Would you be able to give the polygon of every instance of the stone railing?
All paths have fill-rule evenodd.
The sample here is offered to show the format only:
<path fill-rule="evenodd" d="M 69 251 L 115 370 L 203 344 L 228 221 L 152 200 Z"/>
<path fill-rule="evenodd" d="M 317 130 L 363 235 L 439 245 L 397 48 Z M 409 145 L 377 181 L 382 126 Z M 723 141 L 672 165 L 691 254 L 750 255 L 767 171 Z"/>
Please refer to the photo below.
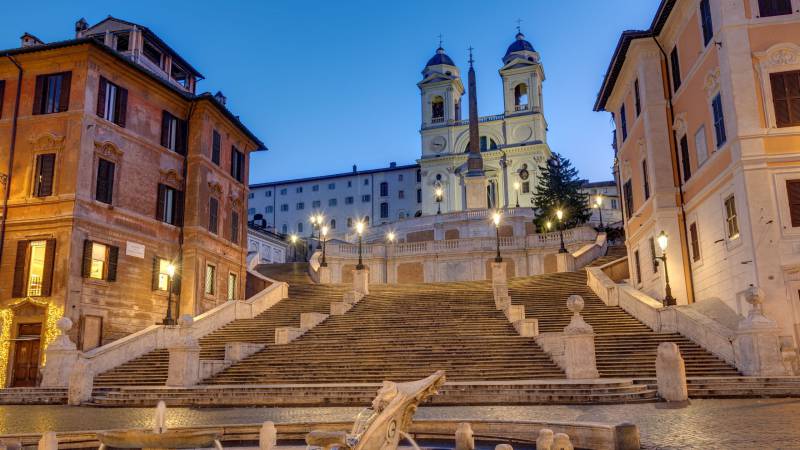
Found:
<path fill-rule="evenodd" d="M 596 259 L 605 255 L 607 248 L 607 242 L 606 233 L 598 233 L 594 243 L 586 245 L 572 254 L 575 260 L 574 269 L 577 270 L 586 266 Z"/>

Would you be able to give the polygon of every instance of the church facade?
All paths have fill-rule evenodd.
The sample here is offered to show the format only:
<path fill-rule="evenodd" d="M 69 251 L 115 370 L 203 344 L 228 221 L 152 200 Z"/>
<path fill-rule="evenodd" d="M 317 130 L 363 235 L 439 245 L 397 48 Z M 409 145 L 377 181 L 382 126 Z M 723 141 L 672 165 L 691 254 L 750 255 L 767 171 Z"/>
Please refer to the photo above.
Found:
<path fill-rule="evenodd" d="M 386 168 L 251 185 L 247 216 L 252 220 L 260 213 L 268 228 L 283 233 L 311 234 L 310 215 L 322 214 L 337 225 L 330 231 L 333 237 L 347 234 L 357 220 L 366 220 L 369 224 L 379 225 L 417 216 L 460 211 L 467 209 L 465 180 L 469 145 L 469 120 L 461 117 L 462 101 L 465 91 L 458 68 L 441 46 L 425 66 L 418 86 L 421 92 L 421 155 L 416 164 L 399 166 L 393 164 Z M 522 33 L 518 33 L 502 58 L 499 70 L 503 88 L 504 110 L 499 114 L 478 117 L 480 155 L 484 163 L 486 206 L 492 208 L 530 206 L 538 175 L 538 169 L 551 155 L 546 136 L 547 125 L 543 114 L 542 85 L 544 74 L 539 55 Z"/>

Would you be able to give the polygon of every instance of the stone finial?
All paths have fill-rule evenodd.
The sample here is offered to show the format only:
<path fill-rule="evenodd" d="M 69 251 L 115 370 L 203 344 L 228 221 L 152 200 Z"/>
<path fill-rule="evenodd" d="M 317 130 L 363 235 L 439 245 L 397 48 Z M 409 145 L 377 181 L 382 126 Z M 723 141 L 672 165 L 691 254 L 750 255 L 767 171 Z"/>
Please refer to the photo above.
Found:
<path fill-rule="evenodd" d="M 63 315 L 56 323 L 56 327 L 58 328 L 62 335 L 66 334 L 72 329 L 73 323 L 71 319 Z"/>
<path fill-rule="evenodd" d="M 573 446 L 568 435 L 564 433 L 558 433 L 554 435 L 553 441 L 552 450 L 574 450 Z"/>
<path fill-rule="evenodd" d="M 277 444 L 277 431 L 274 423 L 270 421 L 265 421 L 262 426 L 259 433 L 259 450 L 272 450 L 276 448 Z"/>
<path fill-rule="evenodd" d="M 58 439 L 56 433 L 51 431 L 44 433 L 38 443 L 37 450 L 58 450 Z"/>
<path fill-rule="evenodd" d="M 656 364 L 656 370 L 659 395 L 665 400 L 669 402 L 684 402 L 688 400 L 688 392 L 685 369 L 685 364 L 680 352 L 679 348 L 675 343 L 669 342 L 663 342 L 658 346 Z"/>
<path fill-rule="evenodd" d="M 585 303 L 583 298 L 579 295 L 570 295 L 567 301 L 567 306 L 569 310 L 573 312 L 574 315 L 580 315 L 580 312 L 584 309 Z"/>
<path fill-rule="evenodd" d="M 498 444 L 495 448 L 495 450 L 513 450 L 513 448 L 511 445 L 507 444 Z"/>
<path fill-rule="evenodd" d="M 552 430 L 544 428 L 539 430 L 538 437 L 536 441 L 536 450 L 552 450 L 553 448 L 554 434 Z"/>
<path fill-rule="evenodd" d="M 586 334 L 593 333 L 593 329 L 589 324 L 585 322 L 580 313 L 584 308 L 585 303 L 583 298 L 579 295 L 571 295 L 567 301 L 567 308 L 574 313 L 569 324 L 564 330 L 567 334 Z"/>
<path fill-rule="evenodd" d="M 475 450 L 475 445 L 473 431 L 470 424 L 465 422 L 459 423 L 459 424 L 455 433 L 455 450 Z"/>
<path fill-rule="evenodd" d="M 67 333 L 72 329 L 73 323 L 71 319 L 65 316 L 57 320 L 56 327 L 60 333 L 52 343 L 47 347 L 50 349 L 74 350 L 78 347 L 72 342 Z"/>

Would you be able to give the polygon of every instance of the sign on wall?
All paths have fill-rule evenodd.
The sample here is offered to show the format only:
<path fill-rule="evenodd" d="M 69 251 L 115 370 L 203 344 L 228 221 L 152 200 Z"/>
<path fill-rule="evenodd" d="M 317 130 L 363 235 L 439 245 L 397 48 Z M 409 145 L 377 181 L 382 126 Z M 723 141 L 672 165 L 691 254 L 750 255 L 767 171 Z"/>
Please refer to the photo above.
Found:
<path fill-rule="evenodd" d="M 145 245 L 129 241 L 126 241 L 126 255 L 135 257 L 140 258 L 145 258 Z"/>

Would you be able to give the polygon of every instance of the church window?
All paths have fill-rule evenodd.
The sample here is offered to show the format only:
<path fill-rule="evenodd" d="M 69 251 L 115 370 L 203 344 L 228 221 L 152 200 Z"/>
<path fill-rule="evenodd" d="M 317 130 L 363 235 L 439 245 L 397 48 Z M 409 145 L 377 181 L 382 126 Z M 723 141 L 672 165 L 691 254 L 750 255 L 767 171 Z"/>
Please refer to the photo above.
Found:
<path fill-rule="evenodd" d="M 514 89 L 514 93 L 515 109 L 519 111 L 527 109 L 529 101 L 528 96 L 528 87 L 525 83 L 521 83 L 516 85 Z"/>
<path fill-rule="evenodd" d="M 530 182 L 526 181 L 522 183 L 522 193 L 529 193 L 530 191 Z"/>
<path fill-rule="evenodd" d="M 440 96 L 436 96 L 431 100 L 432 114 L 432 122 L 436 123 L 437 122 L 442 122 L 444 119 L 444 99 Z"/>
<path fill-rule="evenodd" d="M 480 151 L 495 150 L 499 147 L 498 146 L 495 140 L 486 136 L 481 136 L 479 142 L 479 147 Z M 465 152 L 469 152 L 470 145 L 468 141 Z"/>

